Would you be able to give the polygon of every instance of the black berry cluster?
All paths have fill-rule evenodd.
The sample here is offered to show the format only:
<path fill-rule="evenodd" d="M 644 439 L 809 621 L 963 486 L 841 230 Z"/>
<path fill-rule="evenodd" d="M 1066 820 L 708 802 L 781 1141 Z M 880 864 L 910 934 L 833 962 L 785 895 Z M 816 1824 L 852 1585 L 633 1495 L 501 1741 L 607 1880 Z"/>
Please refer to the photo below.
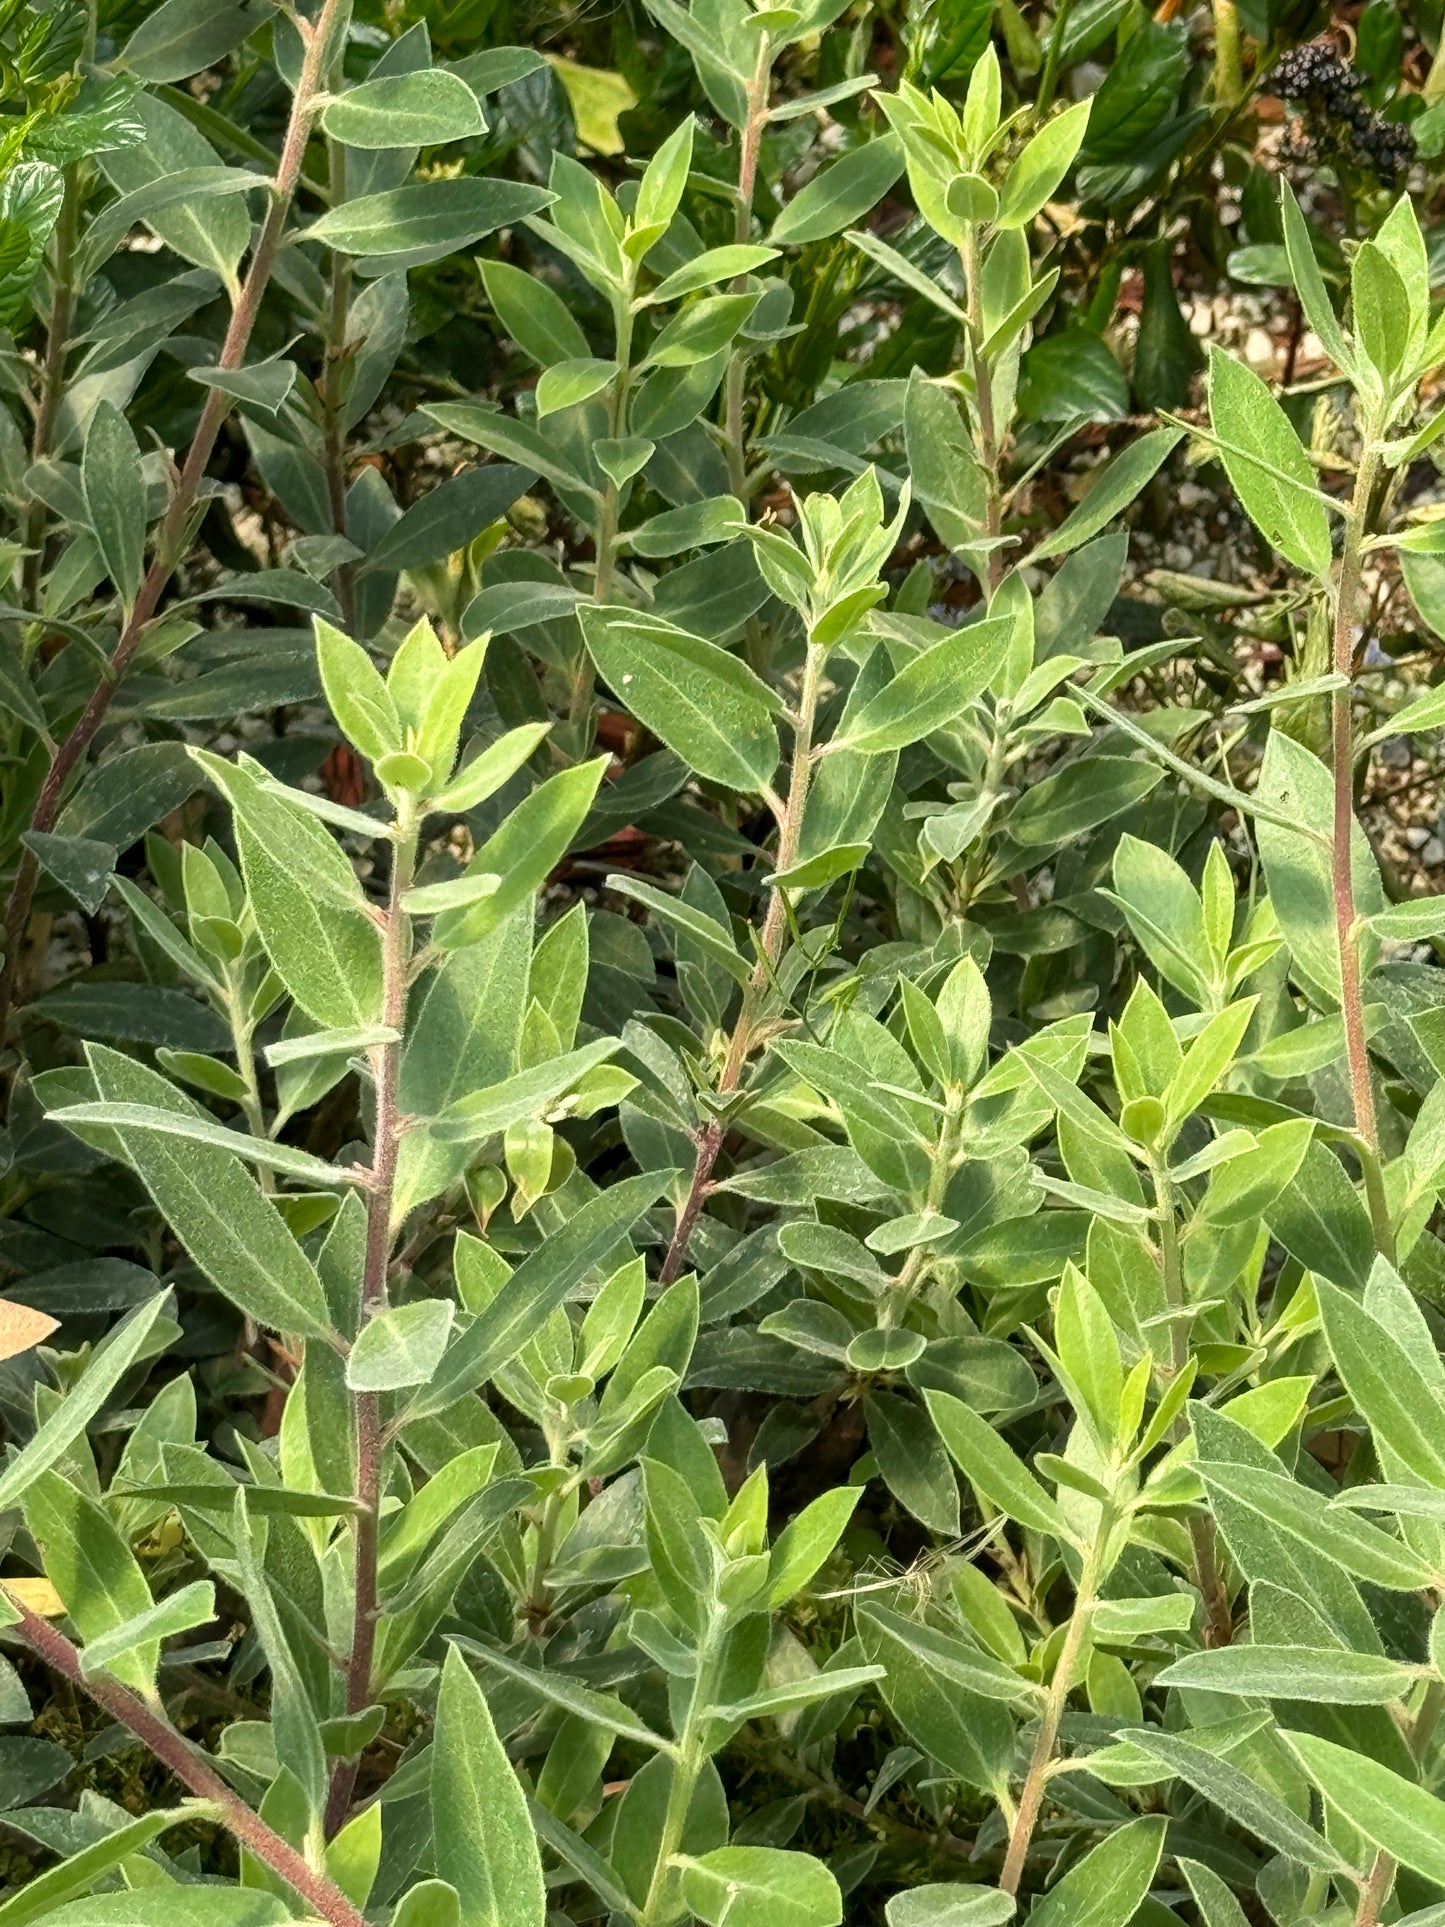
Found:
<path fill-rule="evenodd" d="M 1331 44 L 1316 41 L 1291 50 L 1282 57 L 1274 71 L 1274 88 L 1281 97 L 1299 106 L 1301 118 L 1292 126 L 1285 157 L 1311 165 L 1343 163 L 1370 171 L 1384 181 L 1394 181 L 1409 165 L 1415 154 L 1415 141 L 1407 125 L 1382 118 L 1359 96 L 1363 78 L 1346 67 Z"/>

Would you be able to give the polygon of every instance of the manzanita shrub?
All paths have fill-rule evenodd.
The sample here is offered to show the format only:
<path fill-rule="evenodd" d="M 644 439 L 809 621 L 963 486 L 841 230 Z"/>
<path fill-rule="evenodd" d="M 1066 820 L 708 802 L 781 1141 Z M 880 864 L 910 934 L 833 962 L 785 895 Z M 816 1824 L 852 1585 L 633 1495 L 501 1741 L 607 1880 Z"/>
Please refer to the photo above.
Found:
<path fill-rule="evenodd" d="M 1 998 L 0 1927 L 582 1927 L 1004 1927 L 1204 1927 L 1445 1921 L 1445 974 L 1445 908 L 1380 841 L 1384 764 L 1434 784 L 1445 610 L 1437 155 L 1445 151 L 1439 0 L 1328 11 L 1307 1 L 677 0 L 528 18 L 485 0 L 0 0 L 0 874 L 5 896 Z M 1166 546 L 1201 498 L 1246 564 Z"/>

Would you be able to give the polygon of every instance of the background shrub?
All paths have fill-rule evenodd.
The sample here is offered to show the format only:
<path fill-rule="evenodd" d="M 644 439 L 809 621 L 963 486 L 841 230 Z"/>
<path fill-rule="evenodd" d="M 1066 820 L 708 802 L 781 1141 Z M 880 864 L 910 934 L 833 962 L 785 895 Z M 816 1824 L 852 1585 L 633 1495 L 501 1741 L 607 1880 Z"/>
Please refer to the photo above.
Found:
<path fill-rule="evenodd" d="M 0 1797 L 7 1847 L 0 1925 L 607 1927 L 964 1927 L 1438 1921 L 1445 1906 L 1445 1433 L 1444 1000 L 1436 661 L 1445 622 L 1436 158 L 1445 148 L 1439 4 L 991 0 L 657 0 L 572 15 L 470 0 L 0 0 L 0 729 L 3 733 L 0 1214 Z"/>

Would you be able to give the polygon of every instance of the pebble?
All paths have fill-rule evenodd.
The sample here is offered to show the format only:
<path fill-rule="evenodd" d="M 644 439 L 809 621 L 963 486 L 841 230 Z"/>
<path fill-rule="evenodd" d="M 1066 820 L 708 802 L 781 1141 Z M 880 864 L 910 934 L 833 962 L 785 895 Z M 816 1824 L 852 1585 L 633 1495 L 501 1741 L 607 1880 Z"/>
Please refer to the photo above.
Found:
<path fill-rule="evenodd" d="M 1424 845 L 1421 852 L 1422 862 L 1428 867 L 1434 868 L 1445 866 L 1445 843 L 1433 835 Z"/>

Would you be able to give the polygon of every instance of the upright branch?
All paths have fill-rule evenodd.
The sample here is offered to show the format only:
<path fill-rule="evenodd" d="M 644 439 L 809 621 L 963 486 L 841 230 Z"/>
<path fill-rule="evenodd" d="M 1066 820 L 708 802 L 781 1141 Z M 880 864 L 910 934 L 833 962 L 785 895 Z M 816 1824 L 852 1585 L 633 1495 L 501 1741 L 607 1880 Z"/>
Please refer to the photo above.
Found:
<path fill-rule="evenodd" d="M 132 1734 L 198 1798 L 208 1803 L 237 1842 L 287 1884 L 316 1916 L 335 1927 L 366 1927 L 365 1916 L 326 1875 L 313 1869 L 305 1857 L 247 1805 L 166 1718 L 105 1672 L 85 1672 L 79 1651 L 65 1635 L 6 1593 L 7 1601 L 19 1616 L 17 1632 L 38 1658 Z"/>
<path fill-rule="evenodd" d="M 1097 1532 L 1084 1554 L 1072 1612 L 1048 1690 L 1011 1829 L 999 1886 L 1004 1893 L 1016 1895 L 1040 1813 L 1065 1707 L 1076 1682 L 1100 1577 L 1107 1540 L 1114 1521 L 1108 1504 L 1101 1506 Z"/>
<path fill-rule="evenodd" d="M 152 561 L 102 676 L 73 727 L 54 752 L 30 821 L 33 832 L 52 831 L 68 780 L 93 741 L 179 562 L 198 492 L 232 398 L 215 386 L 207 388 L 199 420 L 157 536 Z M 235 302 L 218 362 L 220 369 L 233 370 L 242 365 L 281 245 L 300 176 L 308 139 L 319 105 L 329 49 L 346 8 L 346 0 L 325 0 L 314 26 L 297 20 L 305 39 L 305 51 L 277 170 L 270 187 L 270 206 Z M 28 846 L 22 850 L 4 915 L 4 961 L 0 971 L 0 1041 L 4 1038 L 16 988 L 20 952 L 39 875 L 38 862 Z"/>
<path fill-rule="evenodd" d="M 373 1047 L 371 1054 L 374 1084 L 374 1132 L 363 1267 L 358 1307 L 357 1330 L 387 1309 L 396 1176 L 402 1126 L 398 1095 L 411 951 L 410 922 L 403 904 L 416 868 L 416 830 L 410 808 L 403 805 L 396 816 L 388 905 L 382 917 L 382 1023 L 396 1038 Z M 354 1601 L 351 1645 L 346 1668 L 346 1712 L 353 1715 L 370 1704 L 377 1629 L 379 1523 L 383 1446 L 379 1393 L 374 1391 L 353 1392 L 357 1511 L 354 1524 Z M 327 1801 L 326 1826 L 329 1837 L 343 1825 L 355 1780 L 356 1760 L 339 1759 L 334 1765 Z"/>

